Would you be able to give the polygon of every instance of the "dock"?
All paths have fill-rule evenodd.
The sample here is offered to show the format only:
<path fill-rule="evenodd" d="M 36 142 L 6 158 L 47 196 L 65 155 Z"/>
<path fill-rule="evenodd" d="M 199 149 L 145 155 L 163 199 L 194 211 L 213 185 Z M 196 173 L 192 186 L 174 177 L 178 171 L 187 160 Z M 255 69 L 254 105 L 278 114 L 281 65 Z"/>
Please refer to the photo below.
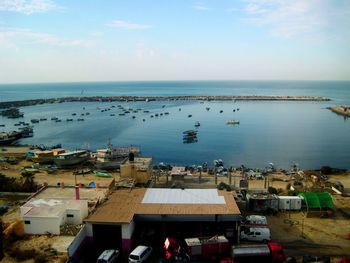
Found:
<path fill-rule="evenodd" d="M 184 101 L 196 100 L 199 101 L 330 101 L 330 99 L 328 98 L 316 96 L 93 96 L 89 97 L 68 97 L 58 98 L 36 99 L 28 100 L 10 101 L 0 102 L 0 109 L 4 109 L 8 108 L 15 107 L 31 106 L 40 104 L 72 102 L 112 102 L 116 101 L 120 102 L 137 101 L 147 101 L 145 102 L 154 101 L 177 101 L 175 100 Z"/>

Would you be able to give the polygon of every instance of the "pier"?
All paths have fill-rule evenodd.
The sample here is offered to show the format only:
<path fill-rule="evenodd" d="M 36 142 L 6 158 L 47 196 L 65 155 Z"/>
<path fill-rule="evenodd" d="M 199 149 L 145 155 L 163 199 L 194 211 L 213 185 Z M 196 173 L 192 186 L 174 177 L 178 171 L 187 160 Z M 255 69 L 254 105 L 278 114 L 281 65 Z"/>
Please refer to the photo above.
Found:
<path fill-rule="evenodd" d="M 0 102 L 0 109 L 4 109 L 8 108 L 15 107 L 31 106 L 40 104 L 72 102 L 112 102 L 117 101 L 121 102 L 130 101 L 173 101 L 177 100 L 182 101 L 198 100 L 199 101 L 330 101 L 330 99 L 328 98 L 316 96 L 229 96 L 224 96 L 102 96 L 80 97 L 68 97 L 56 98 L 38 99 L 26 100 L 12 101 Z"/>

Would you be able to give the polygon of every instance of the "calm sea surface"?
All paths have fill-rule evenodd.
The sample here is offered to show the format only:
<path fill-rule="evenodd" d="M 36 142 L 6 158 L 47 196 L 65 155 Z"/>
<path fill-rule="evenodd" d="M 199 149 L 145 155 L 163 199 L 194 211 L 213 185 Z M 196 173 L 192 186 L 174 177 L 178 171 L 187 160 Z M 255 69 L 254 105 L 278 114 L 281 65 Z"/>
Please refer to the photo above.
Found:
<path fill-rule="evenodd" d="M 29 84 L 0 85 L 0 101 L 4 101 L 72 96 L 90 96 L 137 95 L 157 96 L 178 95 L 297 95 L 320 96 L 331 98 L 331 102 L 287 102 L 279 101 L 269 102 L 265 101 L 245 102 L 209 102 L 201 103 L 197 101 L 127 102 L 100 103 L 96 102 L 49 104 L 39 105 L 20 108 L 25 114 L 23 119 L 11 120 L 0 117 L 0 124 L 7 125 L 1 130 L 11 130 L 19 128 L 13 125 L 19 121 L 29 121 L 34 118 L 45 118 L 49 119 L 34 125 L 34 137 L 20 140 L 21 144 L 39 144 L 52 145 L 60 143 L 67 149 L 87 147 L 93 150 L 107 146 L 109 139 L 115 146 L 139 145 L 144 156 L 153 156 L 156 163 L 161 161 L 173 164 L 201 164 L 206 161 L 211 164 L 214 159 L 220 158 L 228 165 L 238 166 L 242 164 L 247 166 L 262 168 L 272 161 L 277 167 L 288 168 L 295 161 L 303 168 L 317 168 L 324 165 L 342 168 L 350 168 L 350 121 L 329 111 L 326 107 L 335 104 L 350 104 L 350 82 L 282 81 L 161 81 L 150 82 L 121 82 Z M 183 144 L 182 131 L 192 129 L 197 120 L 201 125 L 198 129 L 198 143 Z M 137 112 L 119 116 L 120 110 L 116 105 L 121 105 L 126 108 L 143 109 Z M 240 120 L 240 125 L 233 126 L 227 125 L 226 120 Z M 54 116 L 63 120 L 60 124 L 50 120 Z M 155 113 L 166 113 L 170 114 L 152 118 Z M 66 122 L 66 118 L 73 118 L 74 122 Z M 77 122 L 81 116 L 85 121 Z M 110 111 L 100 112 L 108 107 Z M 88 111 L 90 115 L 82 117 Z M 143 113 L 145 109 L 151 113 Z M 211 107 L 208 112 L 205 107 Z"/>

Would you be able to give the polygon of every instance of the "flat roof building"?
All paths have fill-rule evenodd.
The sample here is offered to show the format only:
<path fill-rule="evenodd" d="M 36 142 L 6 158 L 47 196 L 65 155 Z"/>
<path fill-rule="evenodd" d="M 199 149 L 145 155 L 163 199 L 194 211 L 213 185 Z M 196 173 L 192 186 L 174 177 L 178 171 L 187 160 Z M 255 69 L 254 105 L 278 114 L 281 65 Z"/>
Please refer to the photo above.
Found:
<path fill-rule="evenodd" d="M 116 249 L 119 249 L 125 252 L 129 252 L 133 243 L 134 229 L 138 225 L 143 228 L 147 228 L 147 223 L 153 227 L 161 227 L 164 234 L 172 229 L 175 224 L 189 224 L 199 229 L 197 235 L 201 235 L 202 224 L 212 224 L 225 226 L 236 232 L 238 231 L 238 226 L 241 219 L 241 214 L 231 192 L 214 189 L 155 189 L 137 188 L 130 190 L 128 189 L 118 190 L 111 194 L 106 202 L 96 209 L 96 211 L 84 220 L 87 224 L 88 232 L 92 237 L 97 246 L 106 245 L 105 240 L 107 235 L 113 235 L 113 239 L 117 239 L 118 233 L 121 240 L 114 243 Z"/>

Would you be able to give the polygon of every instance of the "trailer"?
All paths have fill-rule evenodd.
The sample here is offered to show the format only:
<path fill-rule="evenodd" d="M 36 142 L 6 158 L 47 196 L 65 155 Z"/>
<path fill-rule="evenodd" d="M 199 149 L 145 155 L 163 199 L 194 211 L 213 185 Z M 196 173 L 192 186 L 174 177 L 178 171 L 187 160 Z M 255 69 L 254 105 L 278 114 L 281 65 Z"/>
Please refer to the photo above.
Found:
<path fill-rule="evenodd" d="M 221 263 L 247 263 L 251 262 L 268 263 L 281 263 L 285 261 L 286 257 L 283 250 L 283 247 L 277 243 L 272 242 L 268 242 L 267 244 L 242 245 L 232 246 L 231 251 L 231 256 L 222 260 Z"/>
<path fill-rule="evenodd" d="M 278 196 L 279 202 L 279 210 L 301 210 L 302 200 L 302 198 L 298 196 Z"/>

